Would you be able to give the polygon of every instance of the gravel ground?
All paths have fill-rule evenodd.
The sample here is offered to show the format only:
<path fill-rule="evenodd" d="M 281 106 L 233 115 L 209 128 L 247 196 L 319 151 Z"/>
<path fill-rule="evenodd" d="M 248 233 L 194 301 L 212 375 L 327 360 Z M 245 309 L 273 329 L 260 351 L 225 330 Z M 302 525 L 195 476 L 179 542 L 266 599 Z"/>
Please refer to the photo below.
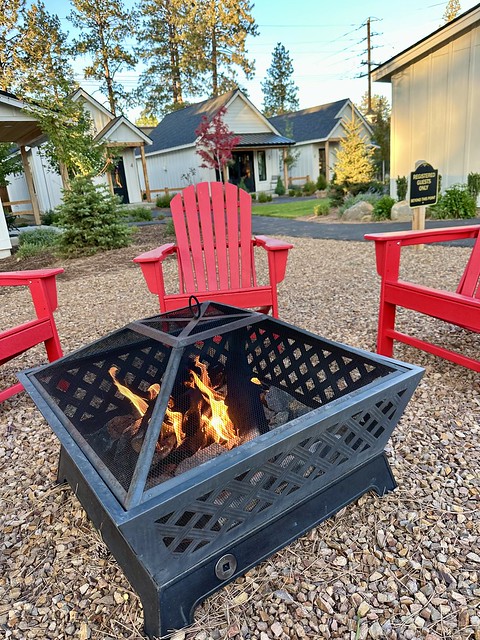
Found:
<path fill-rule="evenodd" d="M 399 344 L 395 357 L 424 366 L 427 371 L 390 441 L 387 454 L 399 488 L 381 499 L 371 492 L 199 605 L 193 626 L 176 634 L 174 640 L 338 638 L 353 640 L 369 638 L 404 639 L 480 639 L 480 532 L 479 523 L 480 393 L 478 374 Z M 59 444 L 29 397 L 24 392 L 0 405 L 0 532 L 0 636 L 7 638 L 78 639 L 142 639 L 143 616 L 140 602 L 68 487 L 54 485 Z M 327 337 L 369 350 L 374 350 L 379 286 L 372 244 L 295 238 L 285 280 L 279 292 L 282 319 Z M 129 322 L 157 312 L 156 300 L 147 290 L 138 267 L 129 261 L 144 246 L 154 246 L 152 236 L 160 231 L 146 228 L 133 247 L 98 257 L 68 261 L 65 274 L 58 279 L 59 309 L 56 315 L 63 348 L 67 353 Z M 437 286 L 454 287 L 470 250 L 462 248 L 432 247 L 406 252 L 404 268 L 409 277 Z M 477 336 L 412 314 L 400 313 L 403 326 L 480 358 Z M 28 318 L 29 300 L 23 291 L 10 291 L 0 294 L 0 329 Z M 0 386 L 13 381 L 17 370 L 43 362 L 42 349 L 34 349 L 1 369 Z M 0 269 L 30 268 L 36 264 L 16 263 L 13 257 L 1 265 Z M 171 264 L 168 278 L 175 277 Z"/>

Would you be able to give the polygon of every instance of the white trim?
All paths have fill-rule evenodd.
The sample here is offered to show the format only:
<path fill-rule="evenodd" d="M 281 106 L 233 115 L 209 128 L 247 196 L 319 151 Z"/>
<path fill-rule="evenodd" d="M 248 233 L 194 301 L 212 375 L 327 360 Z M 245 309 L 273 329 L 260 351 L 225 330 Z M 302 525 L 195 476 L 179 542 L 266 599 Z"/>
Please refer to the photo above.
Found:
<path fill-rule="evenodd" d="M 112 112 L 94 98 L 89 94 L 80 86 L 71 96 L 72 101 L 76 102 L 81 97 L 92 105 L 96 108 L 104 113 L 104 115 L 109 116 L 111 120 L 115 118 Z"/>
<path fill-rule="evenodd" d="M 111 121 L 105 126 L 103 130 L 98 133 L 96 137 L 98 139 L 104 138 L 108 140 L 109 135 L 114 133 L 118 127 L 124 124 L 135 133 L 147 144 L 151 145 L 153 142 L 150 137 L 143 133 L 137 126 L 132 123 L 124 116 L 119 116 L 117 120 L 114 125 L 111 126 Z M 108 130 L 104 135 L 103 132 L 106 128 Z"/>
<path fill-rule="evenodd" d="M 391 82 L 392 75 L 401 71 L 404 67 L 409 66 L 426 56 L 433 50 L 441 47 L 448 43 L 448 41 L 457 37 L 464 31 L 474 28 L 480 21 L 480 3 L 476 6 L 439 29 L 402 52 L 398 54 L 372 71 L 371 77 L 374 82 Z"/>
<path fill-rule="evenodd" d="M 245 103 L 248 106 L 256 113 L 267 127 L 274 133 L 280 136 L 284 137 L 274 126 L 255 106 L 238 88 L 231 97 L 225 104 L 225 108 L 227 109 L 237 97 L 241 98 Z M 241 135 L 240 133 L 236 135 Z"/>

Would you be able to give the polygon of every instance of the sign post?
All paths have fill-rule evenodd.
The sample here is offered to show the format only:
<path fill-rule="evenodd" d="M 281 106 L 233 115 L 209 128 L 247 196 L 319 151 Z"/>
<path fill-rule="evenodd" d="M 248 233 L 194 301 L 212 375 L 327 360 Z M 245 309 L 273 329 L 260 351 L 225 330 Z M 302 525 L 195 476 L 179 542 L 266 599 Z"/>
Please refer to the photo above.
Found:
<path fill-rule="evenodd" d="M 427 205 L 432 205 L 436 204 L 438 195 L 438 171 L 425 161 L 416 161 L 415 170 L 410 175 L 410 188 L 409 205 L 413 210 L 412 230 L 421 230 L 425 228 L 425 210 Z"/>

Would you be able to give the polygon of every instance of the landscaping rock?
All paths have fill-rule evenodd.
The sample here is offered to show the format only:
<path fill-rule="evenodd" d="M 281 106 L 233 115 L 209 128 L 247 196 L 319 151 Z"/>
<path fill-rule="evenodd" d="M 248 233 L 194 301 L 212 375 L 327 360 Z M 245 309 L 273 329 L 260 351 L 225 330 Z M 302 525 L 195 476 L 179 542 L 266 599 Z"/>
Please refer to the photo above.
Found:
<path fill-rule="evenodd" d="M 342 220 L 349 221 L 371 221 L 372 218 L 373 206 L 371 203 L 364 201 L 359 201 L 344 211 L 342 215 Z"/>
<path fill-rule="evenodd" d="M 392 208 L 391 213 L 391 221 L 411 221 L 413 216 L 413 211 L 408 204 L 406 200 L 395 203 Z"/>

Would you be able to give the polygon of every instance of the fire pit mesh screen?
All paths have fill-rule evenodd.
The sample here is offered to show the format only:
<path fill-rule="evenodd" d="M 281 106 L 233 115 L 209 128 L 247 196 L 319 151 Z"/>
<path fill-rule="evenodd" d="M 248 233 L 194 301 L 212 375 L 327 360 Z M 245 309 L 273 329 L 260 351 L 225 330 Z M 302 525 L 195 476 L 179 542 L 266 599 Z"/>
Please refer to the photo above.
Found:
<path fill-rule="evenodd" d="M 124 506 L 142 500 L 142 494 L 190 470 L 255 438 L 395 372 L 388 364 L 337 344 L 322 339 L 263 315 L 210 303 L 200 309 L 188 308 L 136 322 L 38 371 L 34 377 L 56 414 Z M 241 501 L 235 491 L 227 490 L 233 497 L 220 503 L 221 511 L 236 511 L 237 517 L 216 516 L 216 520 L 207 526 L 206 515 L 193 518 L 193 529 L 213 535 L 216 529 L 237 526 L 246 512 L 257 511 L 271 504 L 275 495 L 294 492 L 311 476 L 318 477 L 349 459 L 350 453 L 366 450 L 381 433 L 381 420 L 371 417 L 386 413 L 378 407 L 371 414 L 359 415 L 341 427 L 342 431 L 296 447 L 277 461 L 269 461 L 273 471 L 269 480 L 266 471 L 252 471 L 252 477 L 262 481 L 245 480 Z M 169 542 L 173 549 L 191 549 L 182 533 L 180 542 Z M 218 508 L 221 497 L 216 496 L 211 504 Z M 258 492 L 259 497 L 249 498 L 250 492 Z"/>
<path fill-rule="evenodd" d="M 388 436 L 387 428 L 394 418 L 405 391 L 400 391 L 389 399 L 380 401 L 345 420 L 333 424 L 322 433 L 302 440 L 274 455 L 265 462 L 241 472 L 225 484 L 220 484 L 213 490 L 200 494 L 185 507 L 169 511 L 155 522 L 157 530 L 164 544 L 170 553 L 187 555 L 221 539 L 224 544 L 230 532 L 249 523 L 252 517 L 263 512 L 265 517 L 272 517 L 279 510 L 283 511 L 341 474 L 341 467 L 351 462 L 354 457 L 357 464 L 369 457 L 369 450 L 377 450 L 383 447 Z"/>

